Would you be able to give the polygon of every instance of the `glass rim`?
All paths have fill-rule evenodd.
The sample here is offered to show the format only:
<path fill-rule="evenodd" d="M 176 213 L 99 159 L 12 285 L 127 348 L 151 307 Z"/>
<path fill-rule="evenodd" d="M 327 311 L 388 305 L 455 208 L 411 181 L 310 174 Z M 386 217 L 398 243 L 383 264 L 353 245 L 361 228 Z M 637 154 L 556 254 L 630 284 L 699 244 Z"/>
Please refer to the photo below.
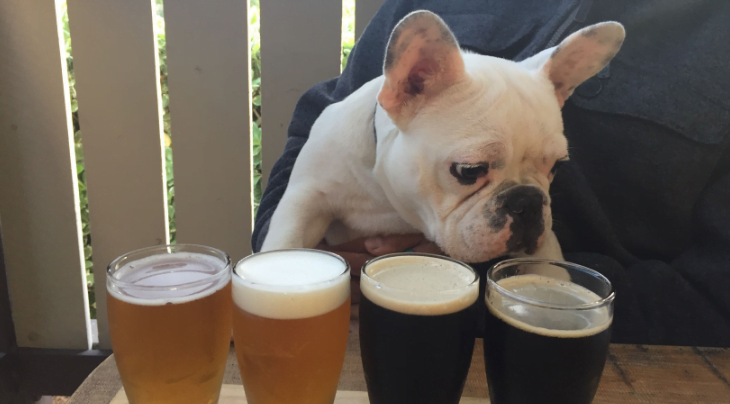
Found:
<path fill-rule="evenodd" d="M 502 261 L 491 266 L 487 272 L 487 292 L 490 287 L 494 289 L 499 293 L 512 299 L 533 306 L 551 309 L 562 310 L 589 310 L 599 308 L 607 305 L 613 302 L 615 298 L 615 293 L 613 285 L 608 278 L 597 271 L 579 264 L 566 261 L 538 258 L 531 257 L 529 258 L 513 258 Z M 501 286 L 493 278 L 494 271 L 517 265 L 519 264 L 547 264 L 563 268 L 568 267 L 583 272 L 608 285 L 610 291 L 606 297 L 603 297 L 596 301 L 577 305 L 564 305 L 549 303 L 539 300 L 526 297 L 511 291 Z"/>
<path fill-rule="evenodd" d="M 435 254 L 415 252 L 398 252 L 375 257 L 365 262 L 362 267 L 360 277 L 379 285 L 383 288 L 396 292 L 415 293 L 413 290 L 399 288 L 395 288 L 390 286 L 384 285 L 367 274 L 367 268 L 372 264 L 378 261 L 391 258 L 413 256 L 430 258 L 449 261 L 467 269 L 474 275 L 474 279 L 466 285 L 457 288 L 439 291 L 433 293 L 442 294 L 446 294 L 460 292 L 471 287 L 475 284 L 479 284 L 480 277 L 478 272 L 468 264 L 450 257 Z"/>
<path fill-rule="evenodd" d="M 231 273 L 231 259 L 229 255 L 223 251 L 213 247 L 197 244 L 169 244 L 146 247 L 130 251 L 119 256 L 112 261 L 107 267 L 106 273 L 107 277 L 107 281 L 118 287 L 131 288 L 138 290 L 157 291 L 162 291 L 174 289 L 186 289 L 209 284 L 211 280 L 219 277 L 227 272 Z M 217 271 L 209 276 L 195 281 L 178 283 L 164 286 L 142 285 L 124 281 L 114 277 L 113 274 L 119 269 L 114 269 L 120 262 L 132 256 L 147 252 L 158 251 L 163 254 L 152 254 L 141 257 L 144 258 L 154 255 L 170 254 L 175 250 L 188 248 L 191 247 L 209 252 L 211 256 L 219 255 L 225 258 L 224 265 Z M 133 262 L 139 259 L 133 259 L 128 262 Z"/>
<path fill-rule="evenodd" d="M 306 248 L 290 248 L 288 249 L 282 249 L 253 253 L 239 260 L 233 267 L 232 271 L 232 276 L 245 284 L 272 287 L 281 287 L 285 289 L 289 289 L 293 287 L 306 286 L 315 286 L 331 282 L 350 272 L 351 268 L 349 262 L 339 255 L 335 253 L 323 250 Z M 278 285 L 269 283 L 255 282 L 247 279 L 237 273 L 237 270 L 245 261 L 262 255 L 286 252 L 296 252 L 294 251 L 315 253 L 328 255 L 338 260 L 344 264 L 344 270 L 328 279 L 312 283 L 297 285 Z"/>

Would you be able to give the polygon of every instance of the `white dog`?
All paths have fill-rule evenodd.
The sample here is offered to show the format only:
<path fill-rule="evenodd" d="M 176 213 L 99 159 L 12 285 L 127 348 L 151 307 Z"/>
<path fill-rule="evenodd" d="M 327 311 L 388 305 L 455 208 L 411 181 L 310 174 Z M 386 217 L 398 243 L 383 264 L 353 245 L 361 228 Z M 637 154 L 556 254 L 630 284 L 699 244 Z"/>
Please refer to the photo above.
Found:
<path fill-rule="evenodd" d="M 425 10 L 408 14 L 393 30 L 386 51 L 383 75 L 369 82 L 342 101 L 328 106 L 317 120 L 296 162 L 287 188 L 271 220 L 263 250 L 314 247 L 324 238 L 330 246 L 360 237 L 421 232 L 451 257 L 468 262 L 482 262 L 504 255 L 532 255 L 561 260 L 562 254 L 552 229 L 549 190 L 556 163 L 569 157 L 560 108 L 578 85 L 600 71 L 618 52 L 626 35 L 622 26 L 614 21 L 594 25 L 572 34 L 558 46 L 544 51 L 520 63 L 461 51 L 453 34 L 438 16 Z"/>

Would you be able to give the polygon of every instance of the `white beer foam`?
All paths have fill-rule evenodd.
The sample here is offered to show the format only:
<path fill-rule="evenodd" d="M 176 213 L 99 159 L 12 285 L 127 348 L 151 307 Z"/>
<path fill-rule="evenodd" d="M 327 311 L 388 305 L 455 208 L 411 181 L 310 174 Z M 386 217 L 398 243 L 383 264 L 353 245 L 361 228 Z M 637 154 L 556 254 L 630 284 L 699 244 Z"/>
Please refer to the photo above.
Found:
<path fill-rule="evenodd" d="M 413 255 L 402 255 L 371 262 L 367 268 L 367 277 L 363 276 L 360 281 L 361 291 L 370 301 L 384 308 L 406 314 L 423 315 L 440 315 L 454 313 L 470 306 L 477 300 L 479 283 L 474 272 L 460 264 L 447 259 Z"/>
<path fill-rule="evenodd" d="M 494 316 L 519 329 L 536 334 L 552 337 L 565 338 L 574 338 L 585 337 L 597 334 L 605 330 L 612 324 L 612 314 L 607 306 L 584 310 L 544 308 L 517 301 L 501 294 L 497 291 L 493 291 L 485 298 L 488 309 Z M 521 296 L 542 302 L 558 305 L 582 305 L 602 300 L 600 296 L 586 288 L 572 282 L 550 278 L 538 275 L 520 275 L 498 280 L 498 285 Z"/>
<path fill-rule="evenodd" d="M 179 304 L 199 299 L 212 294 L 227 285 L 230 280 L 230 271 L 226 274 L 220 273 L 226 263 L 220 259 L 206 254 L 187 252 L 174 252 L 174 253 L 154 255 L 129 262 L 114 272 L 113 277 L 129 285 L 123 285 L 107 280 L 107 291 L 116 298 L 131 304 L 155 306 L 167 304 Z"/>
<path fill-rule="evenodd" d="M 237 276 L 233 276 L 233 300 L 240 309 L 257 316 L 275 319 L 296 319 L 313 317 L 327 313 L 341 306 L 350 296 L 350 275 L 345 263 L 335 256 L 312 250 L 282 250 L 252 255 L 239 262 L 235 270 Z"/>

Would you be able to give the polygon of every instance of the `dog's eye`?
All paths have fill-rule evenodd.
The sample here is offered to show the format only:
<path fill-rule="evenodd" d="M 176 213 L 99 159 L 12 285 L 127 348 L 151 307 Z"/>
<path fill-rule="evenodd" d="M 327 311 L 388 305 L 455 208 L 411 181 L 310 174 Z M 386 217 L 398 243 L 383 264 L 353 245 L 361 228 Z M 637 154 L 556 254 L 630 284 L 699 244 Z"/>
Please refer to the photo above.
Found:
<path fill-rule="evenodd" d="M 476 182 L 478 178 L 482 177 L 488 173 L 489 165 L 488 163 L 469 164 L 467 163 L 451 163 L 450 172 L 458 181 L 462 185 L 472 185 Z"/>

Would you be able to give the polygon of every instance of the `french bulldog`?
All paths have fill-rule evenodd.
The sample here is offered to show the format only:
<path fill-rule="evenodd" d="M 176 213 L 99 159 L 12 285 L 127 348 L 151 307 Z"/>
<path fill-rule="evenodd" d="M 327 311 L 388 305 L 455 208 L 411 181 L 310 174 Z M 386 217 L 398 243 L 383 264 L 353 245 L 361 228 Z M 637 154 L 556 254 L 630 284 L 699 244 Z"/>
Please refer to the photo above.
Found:
<path fill-rule="evenodd" d="M 552 229 L 549 189 L 558 163 L 568 159 L 568 144 L 563 132 L 561 108 L 577 86 L 600 71 L 618 52 L 626 35 L 623 26 L 613 21 L 589 26 L 567 37 L 561 44 L 518 62 L 462 51 L 454 35 L 440 17 L 430 11 L 416 11 L 403 18 L 393 30 L 386 50 L 383 73 L 340 102 L 328 106 L 312 126 L 309 138 L 295 162 L 288 186 L 271 219 L 262 250 L 314 247 L 324 239 L 331 246 L 360 237 L 421 232 L 451 257 L 468 262 L 484 262 L 500 256 L 533 256 L 561 260 L 561 250 Z"/>

